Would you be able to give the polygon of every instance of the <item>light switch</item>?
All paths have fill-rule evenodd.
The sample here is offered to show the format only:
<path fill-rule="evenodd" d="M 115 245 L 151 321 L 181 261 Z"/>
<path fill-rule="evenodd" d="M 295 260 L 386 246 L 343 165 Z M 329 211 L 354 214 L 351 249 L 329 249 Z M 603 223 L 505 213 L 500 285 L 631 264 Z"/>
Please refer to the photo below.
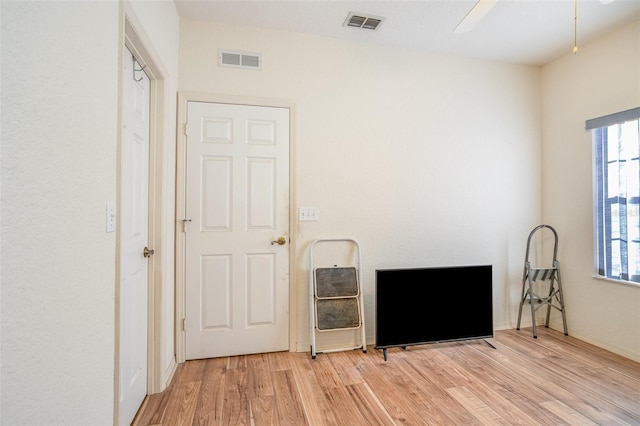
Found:
<path fill-rule="evenodd" d="M 318 221 L 319 219 L 319 212 L 317 207 L 299 207 L 299 215 L 298 217 L 299 221 Z"/>
<path fill-rule="evenodd" d="M 106 233 L 110 233 L 115 231 L 116 219 L 116 212 L 114 203 L 107 203 L 106 208 Z"/>

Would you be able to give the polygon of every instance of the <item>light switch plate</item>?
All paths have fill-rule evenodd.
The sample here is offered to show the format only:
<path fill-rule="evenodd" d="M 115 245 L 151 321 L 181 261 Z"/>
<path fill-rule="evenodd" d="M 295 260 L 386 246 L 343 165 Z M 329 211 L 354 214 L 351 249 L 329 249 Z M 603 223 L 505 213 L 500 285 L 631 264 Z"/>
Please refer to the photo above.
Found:
<path fill-rule="evenodd" d="M 298 213 L 298 220 L 301 221 L 318 221 L 319 219 L 319 212 L 317 207 L 299 207 Z"/>
<path fill-rule="evenodd" d="M 107 203 L 106 208 L 106 233 L 108 233 L 115 232 L 116 220 L 116 212 L 114 203 Z"/>

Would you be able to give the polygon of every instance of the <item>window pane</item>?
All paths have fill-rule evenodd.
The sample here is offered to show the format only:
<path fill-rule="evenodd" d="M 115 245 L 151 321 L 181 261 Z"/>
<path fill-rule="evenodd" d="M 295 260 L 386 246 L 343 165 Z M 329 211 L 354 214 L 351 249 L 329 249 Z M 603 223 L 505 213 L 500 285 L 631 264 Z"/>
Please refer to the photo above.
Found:
<path fill-rule="evenodd" d="M 607 177 L 608 181 L 607 196 L 610 197 L 615 197 L 620 195 L 620 186 L 619 163 L 617 162 L 609 163 L 607 166 Z"/>
<path fill-rule="evenodd" d="M 628 208 L 628 219 L 629 223 L 628 228 L 628 244 L 629 272 L 630 280 L 640 282 L 640 211 L 639 198 L 635 197 L 630 200 Z"/>
<path fill-rule="evenodd" d="M 620 207 L 618 203 L 612 203 L 610 209 L 610 213 L 609 217 L 610 223 L 610 233 L 609 237 L 612 239 L 620 239 L 620 226 L 619 215 Z"/>
<path fill-rule="evenodd" d="M 620 240 L 614 239 L 611 243 L 611 262 L 609 270 L 607 276 L 617 278 L 619 278 L 621 274 L 621 261 Z"/>
<path fill-rule="evenodd" d="M 596 251 L 596 263 L 595 268 L 598 274 L 613 278 L 640 282 L 640 131 L 640 120 L 634 120 L 593 130 L 595 168 L 594 184 Z"/>
<path fill-rule="evenodd" d="M 626 182 L 628 198 L 636 195 L 640 195 L 640 161 L 637 157 L 627 162 L 626 172 L 627 174 L 627 180 Z"/>
<path fill-rule="evenodd" d="M 638 143 L 638 122 L 628 122 L 621 125 L 621 147 L 622 157 L 627 159 L 636 158 L 638 157 L 640 146 Z"/>
<path fill-rule="evenodd" d="M 607 153 L 608 161 L 612 162 L 613 161 L 617 161 L 619 157 L 619 148 L 618 143 L 619 129 L 619 125 L 614 125 L 606 128 L 608 142 L 607 145 Z"/>

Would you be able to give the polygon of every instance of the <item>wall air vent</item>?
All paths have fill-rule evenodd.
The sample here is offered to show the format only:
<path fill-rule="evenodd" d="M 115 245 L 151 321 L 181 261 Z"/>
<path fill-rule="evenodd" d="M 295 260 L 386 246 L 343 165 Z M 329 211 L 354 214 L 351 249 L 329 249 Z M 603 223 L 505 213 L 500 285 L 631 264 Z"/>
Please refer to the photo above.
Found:
<path fill-rule="evenodd" d="M 347 27 L 358 28 L 368 30 L 376 31 L 380 26 L 384 20 L 384 18 L 380 17 L 363 14 L 354 12 L 350 12 L 345 21 L 343 26 Z"/>
<path fill-rule="evenodd" d="M 243 52 L 227 50 L 219 50 L 218 55 L 218 65 L 222 67 L 227 67 L 258 70 L 261 70 L 262 64 L 262 59 L 261 54 L 255 53 Z"/>

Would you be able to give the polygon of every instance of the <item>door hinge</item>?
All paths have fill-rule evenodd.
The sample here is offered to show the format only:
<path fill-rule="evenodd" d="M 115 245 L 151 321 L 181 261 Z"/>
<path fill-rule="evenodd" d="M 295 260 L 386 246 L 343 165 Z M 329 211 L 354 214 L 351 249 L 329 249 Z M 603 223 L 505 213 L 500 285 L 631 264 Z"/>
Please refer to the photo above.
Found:
<path fill-rule="evenodd" d="M 186 329 L 186 320 L 184 317 L 182 320 L 182 331 L 185 331 Z"/>
<path fill-rule="evenodd" d="M 189 135 L 189 127 L 188 123 L 184 123 L 184 135 L 187 136 Z"/>

